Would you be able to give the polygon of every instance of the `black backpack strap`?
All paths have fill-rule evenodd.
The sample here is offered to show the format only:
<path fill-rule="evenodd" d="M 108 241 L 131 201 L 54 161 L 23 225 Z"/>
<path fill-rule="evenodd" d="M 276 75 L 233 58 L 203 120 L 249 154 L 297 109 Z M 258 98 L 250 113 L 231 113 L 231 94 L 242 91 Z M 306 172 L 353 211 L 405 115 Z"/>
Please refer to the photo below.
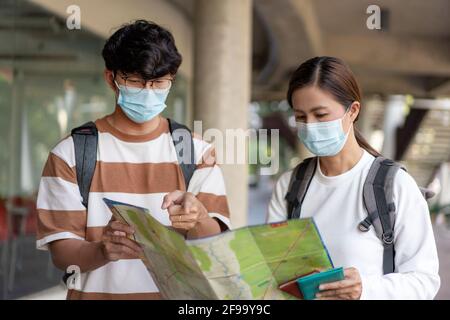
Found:
<path fill-rule="evenodd" d="M 317 164 L 317 157 L 313 157 L 311 158 L 307 158 L 296 167 L 293 172 L 291 178 L 288 191 L 285 198 L 287 202 L 288 210 L 288 219 L 295 219 L 300 218 L 301 214 L 301 207 L 306 194 L 315 172 Z"/>
<path fill-rule="evenodd" d="M 189 128 L 171 119 L 168 119 L 169 123 L 169 129 L 172 137 L 176 152 L 179 164 L 181 168 L 185 182 L 186 190 L 187 190 L 190 181 L 196 169 L 195 154 L 194 144 L 192 134 Z"/>
<path fill-rule="evenodd" d="M 96 164 L 97 156 L 98 135 L 98 131 L 94 122 L 88 122 L 83 125 L 72 130 L 71 134 L 74 143 L 77 181 L 81 196 L 82 196 L 82 204 L 88 209 L 88 205 L 89 191 Z"/>
<path fill-rule="evenodd" d="M 368 217 L 359 224 L 359 229 L 365 232 L 369 230 L 371 225 L 374 226 L 376 233 L 383 243 L 384 250 L 383 259 L 383 274 L 393 273 L 395 269 L 395 249 L 394 244 L 395 206 L 393 198 L 393 181 L 399 169 L 404 169 L 401 165 L 389 159 L 381 157 L 377 157 L 373 162 L 370 169 L 363 188 L 363 198 L 364 204 L 368 213 Z"/>

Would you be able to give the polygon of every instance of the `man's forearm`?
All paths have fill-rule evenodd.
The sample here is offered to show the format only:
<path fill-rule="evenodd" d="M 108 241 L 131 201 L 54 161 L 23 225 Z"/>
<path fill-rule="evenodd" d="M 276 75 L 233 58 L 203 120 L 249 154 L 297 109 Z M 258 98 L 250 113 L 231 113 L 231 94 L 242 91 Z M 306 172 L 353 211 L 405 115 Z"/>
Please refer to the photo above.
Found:
<path fill-rule="evenodd" d="M 56 267 L 64 271 L 71 265 L 75 265 L 79 267 L 82 273 L 94 270 L 104 265 L 108 262 L 104 256 L 102 251 L 100 242 L 90 242 L 82 240 L 72 239 L 66 239 L 57 241 L 50 244 L 50 249 L 53 261 Z"/>
<path fill-rule="evenodd" d="M 193 239 L 210 236 L 221 233 L 221 228 L 219 223 L 216 219 L 209 217 L 198 221 L 194 228 L 190 229 L 187 234 L 186 237 L 188 239 Z"/>

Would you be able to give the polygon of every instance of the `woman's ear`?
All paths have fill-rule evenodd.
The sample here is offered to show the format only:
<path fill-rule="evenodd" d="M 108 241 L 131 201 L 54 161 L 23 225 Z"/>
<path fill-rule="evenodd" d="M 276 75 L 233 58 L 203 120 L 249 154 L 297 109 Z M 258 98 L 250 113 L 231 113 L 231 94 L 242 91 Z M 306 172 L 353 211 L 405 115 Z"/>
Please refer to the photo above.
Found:
<path fill-rule="evenodd" d="M 360 110 L 361 107 L 360 102 L 356 101 L 354 101 L 351 105 L 349 109 L 349 113 L 351 121 L 354 122 L 355 122 L 358 117 Z"/>

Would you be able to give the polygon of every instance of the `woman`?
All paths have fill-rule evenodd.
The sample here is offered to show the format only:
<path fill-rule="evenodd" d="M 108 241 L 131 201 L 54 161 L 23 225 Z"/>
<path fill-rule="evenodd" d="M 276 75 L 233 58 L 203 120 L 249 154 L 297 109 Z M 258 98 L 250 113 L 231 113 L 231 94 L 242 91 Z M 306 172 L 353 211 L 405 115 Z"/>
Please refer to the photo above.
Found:
<path fill-rule="evenodd" d="M 395 272 L 383 275 L 383 245 L 372 227 L 368 232 L 363 232 L 358 229 L 358 224 L 368 216 L 363 203 L 363 186 L 372 162 L 379 155 L 364 139 L 354 126 L 361 109 L 361 92 L 353 74 L 346 64 L 337 58 L 327 57 L 317 57 L 304 62 L 294 73 L 290 81 L 287 99 L 294 111 L 298 127 L 299 138 L 310 151 L 317 156 L 316 169 L 302 204 L 301 217 L 313 217 L 320 231 L 335 266 L 342 266 L 345 270 L 345 280 L 322 285 L 316 299 L 433 299 L 440 286 L 437 252 L 427 204 L 413 178 L 405 170 L 398 170 L 393 185 L 393 195 L 396 211 L 394 234 L 395 256 Z M 286 198 L 293 170 L 283 174 L 277 182 L 269 207 L 267 220 L 271 223 L 288 219 Z"/>

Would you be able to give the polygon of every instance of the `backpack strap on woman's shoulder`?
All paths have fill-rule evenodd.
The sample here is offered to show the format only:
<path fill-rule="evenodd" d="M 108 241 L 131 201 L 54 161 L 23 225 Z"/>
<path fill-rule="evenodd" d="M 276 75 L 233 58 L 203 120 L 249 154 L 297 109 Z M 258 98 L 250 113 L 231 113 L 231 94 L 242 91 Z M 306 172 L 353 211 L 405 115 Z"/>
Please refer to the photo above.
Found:
<path fill-rule="evenodd" d="M 292 174 L 289 186 L 288 191 L 285 198 L 287 202 L 288 210 L 288 219 L 293 219 L 300 218 L 301 214 L 301 207 L 307 191 L 315 172 L 317 164 L 317 157 L 312 157 L 304 160 L 295 168 Z"/>
<path fill-rule="evenodd" d="M 364 232 L 368 232 L 372 224 L 377 235 L 381 240 L 384 248 L 383 263 L 383 270 L 384 274 L 392 273 L 395 269 L 394 258 L 395 257 L 394 242 L 395 213 L 396 209 L 394 201 L 393 190 L 395 176 L 399 169 L 407 170 L 402 165 L 389 159 L 380 156 L 374 160 L 370 168 L 363 187 L 363 202 L 368 214 L 367 218 L 360 222 L 359 229 Z"/>

